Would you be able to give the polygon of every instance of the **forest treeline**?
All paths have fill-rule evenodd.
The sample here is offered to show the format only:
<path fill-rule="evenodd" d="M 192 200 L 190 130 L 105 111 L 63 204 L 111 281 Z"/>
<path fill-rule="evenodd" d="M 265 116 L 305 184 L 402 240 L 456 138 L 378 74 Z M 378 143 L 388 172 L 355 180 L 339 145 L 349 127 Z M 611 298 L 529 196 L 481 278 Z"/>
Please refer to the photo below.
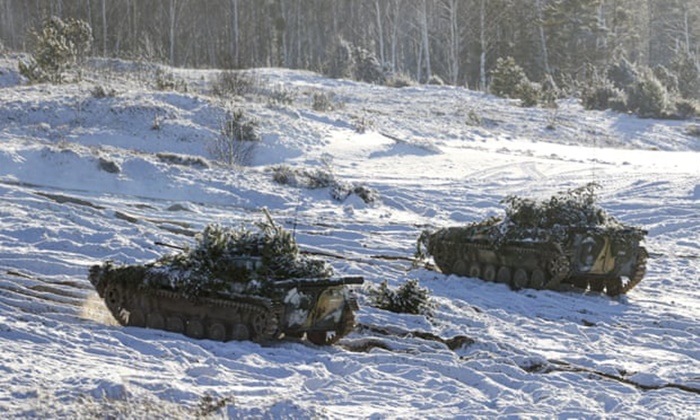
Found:
<path fill-rule="evenodd" d="M 700 69 L 700 1 L 696 0 L 146 0 L 0 0 L 0 49 L 31 52 L 32 32 L 38 30 L 45 19 L 52 16 L 85 20 L 94 34 L 91 55 L 153 61 L 181 67 L 232 69 L 272 66 L 305 69 L 327 73 L 341 43 L 373 56 L 387 74 L 404 74 L 422 83 L 436 78 L 449 84 L 484 90 L 499 59 L 511 57 L 531 80 L 540 82 L 548 78 L 561 85 L 588 77 L 591 71 L 604 69 L 622 57 L 637 65 L 669 67 L 681 57 Z"/>

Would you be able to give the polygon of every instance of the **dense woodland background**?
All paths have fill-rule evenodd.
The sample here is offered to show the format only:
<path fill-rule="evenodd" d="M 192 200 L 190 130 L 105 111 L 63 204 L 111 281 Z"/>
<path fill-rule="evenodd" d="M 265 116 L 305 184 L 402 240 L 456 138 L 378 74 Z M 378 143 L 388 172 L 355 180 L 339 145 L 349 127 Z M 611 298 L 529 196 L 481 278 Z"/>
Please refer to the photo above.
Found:
<path fill-rule="evenodd" d="M 155 61 L 181 67 L 234 68 L 276 66 L 324 71 L 339 40 L 372 53 L 388 72 L 402 73 L 424 83 L 436 75 L 446 83 L 484 90 L 498 58 L 512 56 L 531 80 L 541 81 L 549 74 L 559 83 L 584 78 L 591 69 L 604 69 L 610 62 L 623 56 L 639 66 L 669 66 L 680 55 L 691 58 L 700 69 L 700 0 L 197 0 L 0 0 L 0 49 L 31 52 L 31 31 L 40 28 L 42 21 L 49 16 L 80 19 L 89 23 L 94 33 L 93 55 Z"/>

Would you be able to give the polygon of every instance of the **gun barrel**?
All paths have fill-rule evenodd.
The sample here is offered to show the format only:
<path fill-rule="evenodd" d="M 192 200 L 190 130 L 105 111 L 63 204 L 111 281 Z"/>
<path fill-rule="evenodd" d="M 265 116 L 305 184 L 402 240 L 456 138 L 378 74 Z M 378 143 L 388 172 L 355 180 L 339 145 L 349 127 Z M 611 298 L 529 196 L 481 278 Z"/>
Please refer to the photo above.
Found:
<path fill-rule="evenodd" d="M 280 287 L 292 289 L 293 287 L 310 288 L 317 288 L 347 285 L 359 285 L 364 283 L 364 278 L 360 276 L 348 276 L 350 277 L 345 277 L 326 279 L 322 279 L 306 278 L 283 280 L 275 283 L 275 286 Z"/>
<path fill-rule="evenodd" d="M 187 249 L 188 248 L 180 246 L 157 241 L 155 241 L 154 244 L 159 246 L 163 246 L 166 247 L 183 251 Z"/>

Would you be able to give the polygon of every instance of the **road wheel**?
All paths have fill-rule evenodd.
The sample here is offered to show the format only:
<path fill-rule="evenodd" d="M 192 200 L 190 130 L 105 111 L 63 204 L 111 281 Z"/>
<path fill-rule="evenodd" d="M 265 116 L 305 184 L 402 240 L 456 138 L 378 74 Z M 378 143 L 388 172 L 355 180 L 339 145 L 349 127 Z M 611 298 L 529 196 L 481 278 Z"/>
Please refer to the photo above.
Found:
<path fill-rule="evenodd" d="M 472 262 L 469 267 L 468 276 L 474 278 L 480 278 L 481 273 L 481 269 L 479 263 L 475 262 Z"/>
<path fill-rule="evenodd" d="M 468 274 L 468 264 L 465 260 L 461 259 L 459 259 L 453 264 L 452 269 L 452 273 L 453 273 L 460 276 L 467 276 Z"/>
<path fill-rule="evenodd" d="M 533 270 L 529 283 L 531 288 L 538 289 L 542 289 L 546 283 L 547 279 L 545 274 L 543 270 L 537 268 L 537 269 Z"/>
<path fill-rule="evenodd" d="M 210 325 L 207 330 L 207 338 L 216 341 L 226 341 L 226 328 L 223 323 L 215 322 Z"/>
<path fill-rule="evenodd" d="M 138 327 L 146 327 L 146 317 L 143 311 L 137 309 L 130 312 L 128 318 L 128 325 Z"/>
<path fill-rule="evenodd" d="M 231 338 L 234 340 L 248 340 L 250 337 L 250 333 L 248 327 L 242 323 L 238 322 L 233 325 L 232 330 Z"/>
<path fill-rule="evenodd" d="M 491 282 L 495 281 L 496 275 L 496 269 L 492 264 L 491 266 L 490 264 L 485 266 L 483 274 L 483 279 L 487 281 Z"/>
<path fill-rule="evenodd" d="M 113 314 L 118 314 L 123 306 L 124 300 L 124 290 L 120 284 L 111 283 L 105 288 L 104 295 L 104 300 L 107 307 Z"/>
<path fill-rule="evenodd" d="M 496 281 L 500 283 L 506 284 L 510 284 L 511 280 L 511 272 L 510 268 L 505 266 L 501 266 L 498 270 L 496 278 Z"/>
<path fill-rule="evenodd" d="M 204 338 L 205 330 L 203 323 L 199 319 L 188 320 L 185 329 L 185 335 L 194 338 L 199 339 Z"/>
<path fill-rule="evenodd" d="M 513 275 L 512 284 L 513 288 L 518 289 L 524 288 L 528 286 L 528 278 L 527 271 L 522 268 L 518 268 Z"/>
<path fill-rule="evenodd" d="M 146 324 L 147 328 L 158 329 L 165 329 L 165 319 L 160 313 L 156 312 L 148 313 Z"/>
<path fill-rule="evenodd" d="M 166 319 L 165 325 L 165 329 L 172 332 L 183 333 L 185 329 L 185 324 L 181 317 L 175 316 L 171 316 Z"/>

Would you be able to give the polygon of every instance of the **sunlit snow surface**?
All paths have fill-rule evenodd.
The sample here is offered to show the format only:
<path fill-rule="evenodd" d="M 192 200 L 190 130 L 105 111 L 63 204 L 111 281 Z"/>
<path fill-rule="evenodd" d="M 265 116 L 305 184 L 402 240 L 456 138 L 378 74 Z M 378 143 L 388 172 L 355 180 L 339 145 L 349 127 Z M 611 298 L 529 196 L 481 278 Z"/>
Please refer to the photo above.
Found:
<path fill-rule="evenodd" d="M 692 418 L 700 414 L 700 138 L 683 134 L 692 122 L 647 120 L 609 112 L 586 112 L 573 99 L 559 102 L 559 109 L 521 108 L 514 102 L 455 87 L 423 86 L 397 89 L 324 78 L 308 72 L 261 68 L 256 75 L 269 90 L 282 89 L 295 95 L 291 105 L 275 105 L 264 96 L 224 100 L 206 94 L 217 72 L 175 70 L 175 76 L 190 83 L 189 93 L 154 90 L 154 73 L 130 73 L 128 63 L 87 72 L 83 82 L 58 86 L 21 84 L 13 56 L 0 59 L 0 408 L 2 417 L 65 417 L 102 415 L 111 409 L 124 416 L 190 414 L 206 401 L 227 401 L 214 416 L 230 417 L 309 418 L 581 417 Z M 249 342 L 218 343 L 161 331 L 117 326 L 87 280 L 88 266 L 103 262 L 144 263 L 171 251 L 153 243 L 187 244 L 209 222 L 236 226 L 263 220 L 262 206 L 294 234 L 302 249 L 341 256 L 328 259 L 338 275 L 362 275 L 367 285 L 399 285 L 415 277 L 438 304 L 433 317 L 389 313 L 370 307 L 365 289 L 356 287 L 359 296 L 358 329 L 329 348 L 295 340 L 264 346 Z M 601 185 L 599 204 L 623 222 L 649 229 L 646 245 L 651 254 L 646 278 L 627 295 L 614 299 L 597 293 L 509 290 L 507 286 L 411 267 L 416 240 L 423 229 L 462 224 L 501 214 L 500 200 L 510 194 L 541 198 L 594 181 Z M 249 167 L 232 170 L 215 165 L 209 150 L 229 105 L 258 118 L 262 140 Z M 303 168 L 331 168 L 338 179 L 377 189 L 381 199 L 371 206 L 352 195 L 344 202 L 333 201 L 328 189 L 304 190 L 273 183 L 270 167 L 280 164 Z M 331 91 L 342 106 L 330 113 L 312 110 L 312 94 Z M 164 152 L 204 157 L 210 167 L 177 165 L 155 155 Z M 421 333 L 447 340 L 461 336 L 466 344 L 452 348 Z M 91 93 L 99 85 L 116 93 L 100 99 Z M 118 171 L 106 171 L 105 161 L 117 165 Z"/>

